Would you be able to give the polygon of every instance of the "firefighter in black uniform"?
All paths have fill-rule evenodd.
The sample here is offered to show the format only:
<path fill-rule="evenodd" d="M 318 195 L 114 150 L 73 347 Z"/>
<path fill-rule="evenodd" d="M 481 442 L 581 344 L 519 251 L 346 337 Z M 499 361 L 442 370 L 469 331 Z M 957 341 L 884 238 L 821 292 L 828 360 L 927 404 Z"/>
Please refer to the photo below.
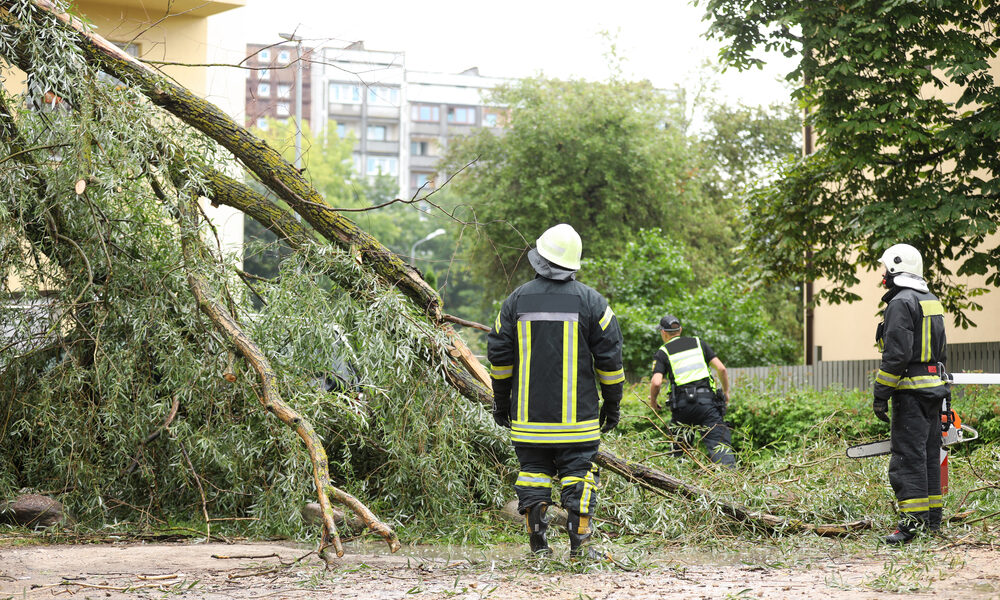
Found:
<path fill-rule="evenodd" d="M 511 437 L 521 468 L 515 485 L 520 513 L 525 515 L 532 552 L 550 553 L 546 537 L 553 486 L 559 486 L 562 507 L 567 510 L 571 556 L 602 557 L 600 553 L 586 545 L 591 536 L 590 521 L 595 509 L 598 484 L 597 469 L 593 462 L 603 432 L 611 431 L 619 422 L 619 406 L 623 394 L 622 337 L 617 320 L 604 296 L 574 279 L 580 264 L 582 244 L 578 233 L 569 224 L 559 224 L 545 231 L 527 255 L 538 276 L 517 288 L 503 303 L 487 341 L 494 399 L 493 416 L 497 424 L 511 429 Z M 597 383 L 604 401 L 599 407 Z"/>
<path fill-rule="evenodd" d="M 895 532 L 886 537 L 886 543 L 906 544 L 923 528 L 937 530 L 941 524 L 943 507 L 940 476 L 941 418 L 943 401 L 949 396 L 948 388 L 940 376 L 946 360 L 946 343 L 943 308 L 937 297 L 930 293 L 924 280 L 922 258 L 915 248 L 906 244 L 897 244 L 887 249 L 879 260 L 885 267 L 884 284 L 890 290 L 881 298 L 885 305 L 883 320 L 876 331 L 876 342 L 883 354 L 875 380 L 873 410 L 879 419 L 890 423 L 888 414 L 890 396 L 892 400 L 891 426 L 891 454 L 888 471 L 890 483 L 895 493 L 902 517 Z"/>
<path fill-rule="evenodd" d="M 671 315 L 665 315 L 657 327 L 664 343 L 656 353 L 650 387 L 650 407 L 659 414 L 660 409 L 657 400 L 665 375 L 669 377 L 670 385 L 669 405 L 672 415 L 672 420 L 681 423 L 708 427 L 709 431 L 703 436 L 711 461 L 730 467 L 735 467 L 735 458 L 731 451 L 731 431 L 723 420 L 729 395 L 729 382 L 725 366 L 707 343 L 696 337 L 681 336 L 682 328 L 678 319 Z M 718 390 L 709 370 L 710 365 L 717 372 L 722 388 Z"/>

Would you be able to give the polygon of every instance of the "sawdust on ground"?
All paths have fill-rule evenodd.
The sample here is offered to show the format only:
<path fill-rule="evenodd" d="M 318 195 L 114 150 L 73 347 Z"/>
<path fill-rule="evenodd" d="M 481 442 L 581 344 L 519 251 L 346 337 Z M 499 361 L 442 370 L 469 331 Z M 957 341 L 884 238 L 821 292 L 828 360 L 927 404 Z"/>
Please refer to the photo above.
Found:
<path fill-rule="evenodd" d="M 375 545 L 348 545 L 346 555 L 327 568 L 306 546 L 288 543 L 192 544 L 122 544 L 5 546 L 0 537 L 0 599 L 65 596 L 95 599 L 185 597 L 213 599 L 298 598 L 366 598 L 388 600 L 407 598 L 496 599 L 678 599 L 723 598 L 884 599 L 887 591 L 907 592 L 911 598 L 1000 599 L 1000 550 L 963 546 L 937 552 L 930 564 L 900 561 L 898 551 L 886 548 L 863 557 L 821 557 L 789 565 L 737 556 L 675 553 L 648 561 L 633 570 L 594 568 L 587 572 L 557 562 L 544 566 L 525 556 L 522 547 L 501 548 L 491 553 L 461 548 L 407 547 L 393 555 Z"/>

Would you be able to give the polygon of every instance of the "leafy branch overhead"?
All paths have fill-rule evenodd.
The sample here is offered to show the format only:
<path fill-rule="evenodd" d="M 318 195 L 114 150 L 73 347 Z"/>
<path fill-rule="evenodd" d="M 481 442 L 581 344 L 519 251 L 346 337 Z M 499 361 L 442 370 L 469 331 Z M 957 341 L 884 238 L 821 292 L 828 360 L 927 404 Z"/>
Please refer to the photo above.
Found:
<path fill-rule="evenodd" d="M 803 107 L 816 137 L 817 153 L 787 165 L 776 183 L 756 189 L 749 197 L 744 253 L 750 262 L 759 264 L 762 278 L 828 279 L 832 284 L 818 292 L 820 298 L 835 302 L 857 299 L 847 288 L 858 282 L 856 268 L 872 269 L 882 251 L 895 242 L 907 242 L 921 249 L 932 284 L 960 326 L 972 325 L 968 312 L 980 308 L 973 298 L 986 290 L 955 281 L 956 276 L 981 275 L 988 286 L 1000 287 L 1000 133 L 1000 89 L 991 69 L 1000 48 L 1000 5 L 984 0 L 948 0 L 940 2 L 899 2 L 888 0 L 789 2 L 782 0 L 702 0 L 711 35 L 726 42 L 721 58 L 741 69 L 761 65 L 760 50 L 777 51 L 799 60 L 787 77 L 797 85 L 793 95 Z"/>

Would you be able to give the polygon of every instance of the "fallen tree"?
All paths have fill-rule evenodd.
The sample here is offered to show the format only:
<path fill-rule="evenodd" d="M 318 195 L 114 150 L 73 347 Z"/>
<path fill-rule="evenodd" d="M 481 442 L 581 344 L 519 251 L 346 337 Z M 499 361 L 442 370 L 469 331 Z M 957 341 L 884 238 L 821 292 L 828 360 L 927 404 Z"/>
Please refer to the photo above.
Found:
<path fill-rule="evenodd" d="M 32 193 L 8 199 L 8 224 L 26 223 L 30 248 L 47 256 L 49 262 L 36 260 L 35 290 L 46 277 L 56 281 L 71 300 L 62 312 L 69 321 L 56 323 L 40 338 L 57 338 L 44 349 L 33 349 L 17 359 L 49 353 L 45 367 L 35 365 L 15 373 L 23 377 L 53 364 L 77 376 L 80 365 L 95 364 L 106 370 L 131 367 L 106 363 L 101 330 L 118 314 L 110 299 L 126 302 L 132 290 L 114 287 L 123 269 L 155 271 L 165 287 L 142 297 L 152 306 L 163 306 L 174 343 L 195 353 L 210 355 L 238 352 L 258 380 L 251 391 L 271 413 L 293 429 L 308 449 L 313 482 L 324 515 L 321 548 L 343 553 L 329 502 L 331 498 L 355 511 L 395 549 L 396 536 L 369 508 L 330 481 L 327 449 L 310 419 L 282 400 L 280 370 L 271 366 L 266 343 L 274 357 L 298 342 L 292 329 L 284 346 L 254 337 L 247 314 L 241 322 L 232 273 L 224 256 L 201 243 L 208 222 L 191 202 L 199 196 L 240 210 L 277 234 L 307 261 L 311 274 L 321 275 L 356 302 L 354 310 L 394 318 L 401 342 L 409 356 L 424 362 L 419 377 L 439 376 L 473 404 L 471 412 L 454 416 L 480 432 L 493 428 L 481 407 L 491 403 L 489 375 L 450 325 L 454 319 L 443 312 L 440 297 L 415 270 L 331 206 L 294 167 L 218 109 L 88 30 L 82 23 L 48 0 L 0 0 L 5 36 L 0 54 L 29 74 L 29 90 L 55 93 L 48 110 L 27 111 L 16 119 L 13 110 L 4 110 L 2 135 L 9 159 L 28 175 L 21 184 Z M 597 463 L 644 487 L 706 500 L 729 517 L 767 527 L 839 535 L 864 526 L 864 522 L 827 526 L 756 512 L 649 468 L 600 452 Z M 166 354 L 171 344 L 155 340 L 157 333 L 133 323 L 128 325 L 153 338 L 154 351 L 145 365 L 150 385 L 167 388 L 173 372 L 187 367 Z M 87 402 L 98 405 L 109 392 L 137 395 L 144 392 L 111 386 L 97 373 L 82 385 Z M 219 162 L 246 167 L 275 198 L 267 197 L 215 166 Z M 154 244 L 128 247 L 121 241 L 122 222 L 162 236 Z M 343 397 L 341 409 L 367 426 L 374 408 Z M 469 451 L 487 457 L 505 437 L 494 429 Z M 211 520 L 202 476 L 191 468 L 207 526 Z M 20 124 L 57 142 L 32 146 L 16 128 Z M 186 393 L 191 403 L 209 373 L 222 367 L 200 369 Z M 109 89 L 96 81 L 99 71 L 128 84 L 125 89 Z M 39 45 L 48 43 L 64 63 L 56 66 L 43 60 Z M 377 440 L 365 442 L 378 453 L 391 455 L 399 450 Z M 206 329 L 187 307 L 196 304 L 212 323 Z M 359 458 L 349 442 L 338 447 L 352 465 Z M 178 119 L 180 123 L 142 105 L 142 97 Z M 492 482 L 487 481 L 469 484 L 469 493 L 481 494 Z M 333 437 L 344 437 L 350 423 L 326 429 Z M 414 469 L 400 468 L 398 477 L 422 477 Z M 387 391 L 372 386 L 389 401 L 380 410 L 395 410 Z M 416 439 L 416 455 L 425 454 L 428 441 Z M 78 128 L 83 135 L 67 136 L 58 126 Z M 33 269 L 30 259 L 12 265 L 21 271 Z M 22 381 L 9 384 L 9 390 L 31 389 Z M 158 205 L 163 210 L 159 224 L 150 216 Z M 366 461 L 375 472 L 385 466 L 374 459 Z M 312 418 L 329 418 L 315 404 Z M 136 349 L 123 344 L 120 357 Z M 51 153 L 56 146 L 64 149 L 57 159 Z M 184 300 L 182 282 L 193 301 Z M 137 203 L 135 213 L 121 204 Z M 125 218 L 106 214 L 121 209 Z M 153 284 L 137 274 L 144 287 Z M 189 465 L 188 450 L 179 447 Z M 75 181 L 71 193 L 64 182 Z M 109 164 L 118 156 L 123 165 Z"/>

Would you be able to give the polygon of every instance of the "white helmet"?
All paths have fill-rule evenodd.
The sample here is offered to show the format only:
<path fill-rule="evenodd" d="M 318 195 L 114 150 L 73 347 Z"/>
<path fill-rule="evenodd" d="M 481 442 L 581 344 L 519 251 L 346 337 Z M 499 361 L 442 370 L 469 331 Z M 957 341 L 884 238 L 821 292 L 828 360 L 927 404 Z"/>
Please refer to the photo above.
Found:
<path fill-rule="evenodd" d="M 558 266 L 575 271 L 581 267 L 580 260 L 582 252 L 582 241 L 578 234 L 570 224 L 561 223 L 546 230 L 536 241 L 536 248 L 539 255 Z"/>
<path fill-rule="evenodd" d="M 895 244 L 885 251 L 879 260 L 886 268 L 890 274 L 895 275 L 902 273 L 907 273 L 915 276 L 919 278 L 923 278 L 923 264 L 921 256 L 918 250 L 912 246 L 907 244 Z"/>

